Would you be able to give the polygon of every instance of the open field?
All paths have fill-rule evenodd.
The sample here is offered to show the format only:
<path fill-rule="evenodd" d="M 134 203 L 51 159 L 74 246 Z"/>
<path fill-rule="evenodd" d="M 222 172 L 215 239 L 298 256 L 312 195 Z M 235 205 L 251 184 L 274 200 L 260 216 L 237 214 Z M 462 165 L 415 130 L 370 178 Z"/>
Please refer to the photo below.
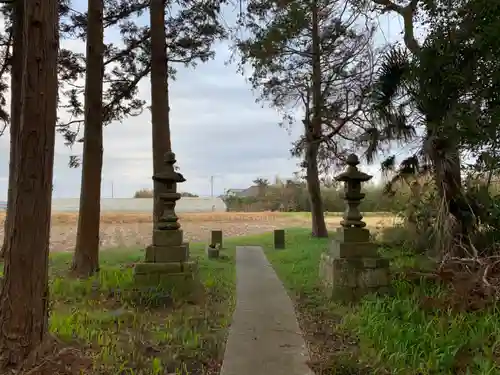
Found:
<path fill-rule="evenodd" d="M 256 212 L 251 213 L 241 212 L 211 212 L 209 213 L 183 213 L 179 214 L 181 224 L 184 231 L 186 240 L 193 242 L 203 241 L 207 239 L 211 230 L 219 229 L 223 231 L 225 237 L 231 237 L 264 233 L 275 229 L 295 227 L 310 227 L 310 214 L 304 213 Z M 145 246 L 150 242 L 152 226 L 152 219 L 151 214 L 118 212 L 106 212 L 101 215 L 101 230 L 100 239 L 102 248 L 140 246 Z M 62 212 L 52 214 L 51 251 L 64 251 L 73 249 L 75 245 L 78 213 Z M 365 220 L 370 228 L 393 225 L 395 218 L 382 213 L 378 215 L 367 215 Z M 341 217 L 329 213 L 326 218 L 328 227 L 332 229 L 339 226 Z M 3 240 L 3 224 L 6 213 L 0 212 L 0 240 Z"/>

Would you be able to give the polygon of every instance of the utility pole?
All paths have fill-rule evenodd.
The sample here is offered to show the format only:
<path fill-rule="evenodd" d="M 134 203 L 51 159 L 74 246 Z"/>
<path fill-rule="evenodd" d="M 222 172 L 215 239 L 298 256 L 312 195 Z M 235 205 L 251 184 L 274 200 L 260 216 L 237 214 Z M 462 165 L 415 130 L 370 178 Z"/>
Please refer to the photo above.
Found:
<path fill-rule="evenodd" d="M 115 182 L 111 181 L 111 198 L 114 198 L 114 183 Z"/>
<path fill-rule="evenodd" d="M 210 176 L 211 193 L 211 198 L 215 197 L 214 196 L 214 176 L 212 176 L 214 175 Z"/>

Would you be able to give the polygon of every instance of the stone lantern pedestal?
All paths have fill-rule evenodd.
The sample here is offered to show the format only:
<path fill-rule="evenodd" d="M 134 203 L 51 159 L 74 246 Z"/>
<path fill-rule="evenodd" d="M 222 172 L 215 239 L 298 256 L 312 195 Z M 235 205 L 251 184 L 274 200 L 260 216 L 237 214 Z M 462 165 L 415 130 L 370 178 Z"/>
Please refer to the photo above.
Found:
<path fill-rule="evenodd" d="M 164 211 L 153 229 L 152 244 L 146 248 L 145 261 L 136 265 L 134 271 L 135 282 L 140 287 L 159 287 L 164 290 L 178 294 L 190 293 L 193 289 L 197 280 L 196 275 L 197 268 L 195 262 L 189 261 L 189 245 L 183 241 L 183 234 L 175 212 L 175 203 L 182 197 L 177 191 L 177 184 L 185 181 L 184 177 L 174 169 L 175 159 L 175 153 L 165 153 L 165 160 L 166 166 L 164 171 L 153 176 L 154 181 L 165 184 L 165 192 L 160 194 L 159 198 L 163 205 Z"/>
<path fill-rule="evenodd" d="M 339 181 L 344 182 L 344 196 L 347 206 L 335 239 L 331 243 L 329 251 L 321 256 L 319 268 L 320 275 L 325 291 L 330 298 L 343 301 L 355 301 L 367 294 L 372 293 L 387 292 L 390 286 L 389 261 L 378 255 L 376 244 L 371 242 L 369 230 L 365 228 L 366 224 L 362 220 L 358 207 L 365 195 L 361 191 L 361 183 L 368 181 L 373 177 L 358 170 L 359 161 L 356 155 L 350 154 L 347 161 L 348 166 L 345 172 L 335 178 Z"/>

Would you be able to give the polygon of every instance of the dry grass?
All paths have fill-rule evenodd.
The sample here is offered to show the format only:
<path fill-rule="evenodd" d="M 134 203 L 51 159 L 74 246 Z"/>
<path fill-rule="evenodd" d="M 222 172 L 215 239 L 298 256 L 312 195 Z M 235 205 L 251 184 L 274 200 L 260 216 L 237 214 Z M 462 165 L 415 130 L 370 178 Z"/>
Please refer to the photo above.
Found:
<path fill-rule="evenodd" d="M 222 212 L 210 213 L 187 213 L 179 215 L 185 239 L 191 242 L 207 241 L 211 230 L 222 230 L 225 238 L 264 233 L 275 229 L 295 227 L 310 227 L 310 218 L 302 213 L 256 212 Z M 119 212 L 109 212 L 101 215 L 101 228 L 100 239 L 102 248 L 121 247 L 143 247 L 151 242 L 152 220 L 151 214 Z M 51 244 L 51 251 L 64 251 L 73 250 L 75 245 L 78 213 L 54 213 L 52 217 Z M 382 227 L 394 224 L 394 219 L 385 215 L 379 216 L 369 216 L 364 219 L 370 228 Z M 332 229 L 339 226 L 341 217 L 327 216 L 327 225 Z M 0 241 L 3 241 L 3 223 L 6 213 L 0 213 Z"/>
<path fill-rule="evenodd" d="M 207 213 L 194 213 L 178 214 L 179 218 L 183 222 L 240 221 L 257 221 L 288 217 L 280 213 L 270 212 L 241 213 L 227 212 L 211 212 Z M 118 212 L 109 212 L 101 214 L 101 224 L 127 224 L 148 223 L 152 223 L 152 215 L 144 213 Z M 52 225 L 76 225 L 78 218 L 78 212 L 57 212 L 52 215 Z M 5 212 L 0 212 L 0 224 L 3 224 L 5 217 Z"/>
<path fill-rule="evenodd" d="M 309 218 L 301 213 L 259 212 L 210 212 L 206 213 L 188 213 L 178 214 L 181 222 L 201 222 L 205 223 L 212 222 L 247 222 L 284 220 L 294 222 L 308 222 Z M 144 213 L 116 212 L 108 212 L 101 215 L 101 224 L 129 224 L 152 223 L 152 215 Z M 78 213 L 74 212 L 60 212 L 52 214 L 52 225 L 77 225 Z M 370 227 L 374 227 L 378 225 L 393 222 L 394 218 L 381 213 L 380 215 L 369 216 L 364 219 Z M 342 218 L 340 216 L 327 216 L 327 222 L 333 224 L 338 224 Z M 0 224 L 3 224 L 5 217 L 5 212 L 0 212 Z"/>

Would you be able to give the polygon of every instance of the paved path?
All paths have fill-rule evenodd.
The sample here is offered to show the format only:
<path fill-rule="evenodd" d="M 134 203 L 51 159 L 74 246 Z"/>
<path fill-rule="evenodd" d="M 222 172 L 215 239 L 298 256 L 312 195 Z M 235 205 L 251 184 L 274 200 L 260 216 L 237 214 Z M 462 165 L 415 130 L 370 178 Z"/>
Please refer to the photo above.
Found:
<path fill-rule="evenodd" d="M 236 259 L 237 279 L 237 301 L 232 323 L 229 334 L 221 375 L 309 375 L 313 374 L 307 365 L 308 353 L 297 322 L 293 305 L 282 284 L 264 254 L 261 247 L 251 246 L 237 247 Z"/>

